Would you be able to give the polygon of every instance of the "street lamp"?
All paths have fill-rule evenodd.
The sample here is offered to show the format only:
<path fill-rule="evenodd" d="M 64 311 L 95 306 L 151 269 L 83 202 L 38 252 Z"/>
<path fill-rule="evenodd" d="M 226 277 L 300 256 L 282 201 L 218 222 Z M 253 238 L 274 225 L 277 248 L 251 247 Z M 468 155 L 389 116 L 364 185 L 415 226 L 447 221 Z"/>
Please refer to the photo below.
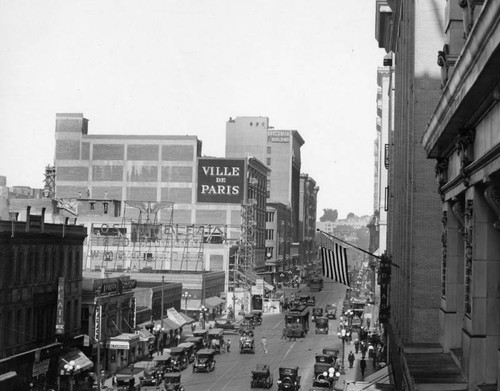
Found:
<path fill-rule="evenodd" d="M 341 338 L 342 342 L 342 358 L 340 372 L 341 374 L 345 374 L 344 364 L 345 352 L 345 341 L 349 338 L 350 334 L 351 333 L 344 328 L 343 328 L 337 333 L 339 338 Z"/>
<path fill-rule="evenodd" d="M 157 323 L 153 329 L 153 331 L 156 337 L 157 341 L 157 354 L 160 355 L 160 341 L 161 337 L 165 330 L 165 328 L 161 326 L 161 324 Z"/>
<path fill-rule="evenodd" d="M 205 331 L 206 317 L 208 312 L 208 308 L 202 305 L 200 309 L 200 320 L 202 323 L 202 327 Z"/>
<path fill-rule="evenodd" d="M 351 309 L 347 309 L 344 314 L 347 316 L 349 330 L 351 328 L 352 324 L 352 319 L 354 315 L 354 311 Z"/>
<path fill-rule="evenodd" d="M 187 304 L 188 298 L 192 297 L 191 296 L 186 290 L 183 295 L 183 296 L 185 300 L 185 313 L 187 316 Z"/>
<path fill-rule="evenodd" d="M 69 386 L 69 390 L 71 391 L 73 390 L 74 376 L 80 369 L 80 365 L 76 364 L 75 361 L 71 360 L 71 361 L 65 364 L 63 368 L 64 368 L 64 373 L 70 377 Z"/>

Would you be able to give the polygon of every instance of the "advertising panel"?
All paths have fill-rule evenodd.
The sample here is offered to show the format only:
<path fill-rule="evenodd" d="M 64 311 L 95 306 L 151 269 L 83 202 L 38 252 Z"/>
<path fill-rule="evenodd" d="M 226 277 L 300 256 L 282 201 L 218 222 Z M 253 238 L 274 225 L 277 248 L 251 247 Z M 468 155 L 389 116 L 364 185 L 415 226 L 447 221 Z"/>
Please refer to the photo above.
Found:
<path fill-rule="evenodd" d="M 243 199 L 244 183 L 245 177 L 244 173 L 245 159 L 199 159 L 198 164 L 197 202 L 202 203 L 241 203 Z"/>
<path fill-rule="evenodd" d="M 59 335 L 64 334 L 64 324 L 65 326 L 64 317 L 64 311 L 65 289 L 65 281 L 64 277 L 59 277 L 58 282 L 57 306 L 56 324 L 56 328 L 55 332 Z"/>

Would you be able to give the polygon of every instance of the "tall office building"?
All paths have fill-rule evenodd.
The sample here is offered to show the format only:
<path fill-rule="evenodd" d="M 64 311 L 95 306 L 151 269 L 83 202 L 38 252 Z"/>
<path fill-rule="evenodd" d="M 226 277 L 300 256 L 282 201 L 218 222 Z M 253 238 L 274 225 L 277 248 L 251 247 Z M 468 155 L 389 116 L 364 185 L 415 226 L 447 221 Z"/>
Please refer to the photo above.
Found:
<path fill-rule="evenodd" d="M 299 244 L 300 184 L 301 154 L 300 148 L 305 143 L 297 130 L 277 130 L 269 126 L 269 119 L 265 117 L 231 117 L 226 124 L 226 158 L 232 158 L 250 155 L 254 156 L 272 169 L 268 177 L 268 202 L 281 203 L 289 206 L 291 210 L 291 236 L 292 244 L 291 255 L 292 267 L 298 263 L 299 253 Z"/>

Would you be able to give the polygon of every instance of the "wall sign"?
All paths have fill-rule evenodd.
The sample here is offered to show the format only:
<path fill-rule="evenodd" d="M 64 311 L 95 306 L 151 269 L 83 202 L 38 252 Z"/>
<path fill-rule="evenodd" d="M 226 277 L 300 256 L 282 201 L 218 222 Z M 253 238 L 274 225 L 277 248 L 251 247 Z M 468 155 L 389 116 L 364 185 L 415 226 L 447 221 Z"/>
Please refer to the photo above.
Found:
<path fill-rule="evenodd" d="M 198 159 L 198 166 L 197 202 L 216 203 L 240 203 L 243 199 L 245 172 L 245 159 Z"/>

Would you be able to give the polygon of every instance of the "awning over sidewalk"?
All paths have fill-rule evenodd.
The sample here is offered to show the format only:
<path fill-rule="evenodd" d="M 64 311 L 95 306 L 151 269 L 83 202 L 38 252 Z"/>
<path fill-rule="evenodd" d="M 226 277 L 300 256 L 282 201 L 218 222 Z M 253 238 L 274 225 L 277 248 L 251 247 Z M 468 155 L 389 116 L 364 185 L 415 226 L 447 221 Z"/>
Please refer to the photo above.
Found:
<path fill-rule="evenodd" d="M 94 365 L 92 361 L 82 352 L 79 350 L 74 350 L 72 351 L 67 353 L 61 357 L 61 367 L 64 367 L 64 364 L 66 364 L 70 362 L 70 361 L 74 361 L 76 365 L 80 367 L 79 371 L 84 371 L 93 367 Z"/>
<path fill-rule="evenodd" d="M 191 324 L 195 322 L 196 321 L 192 318 L 181 312 L 180 315 L 184 318 L 186 322 L 185 324 Z"/>
<path fill-rule="evenodd" d="M 205 299 L 205 306 L 212 309 L 217 307 L 220 305 L 224 304 L 226 301 L 216 296 L 212 297 L 210 297 Z"/>
<path fill-rule="evenodd" d="M 16 376 L 17 376 L 17 372 L 15 371 L 11 371 L 1 374 L 0 375 L 0 382 L 7 380 Z"/>
<path fill-rule="evenodd" d="M 137 332 L 139 335 L 140 341 L 143 342 L 147 342 L 147 341 L 151 342 L 155 340 L 155 336 L 145 328 L 143 328 L 137 331 Z"/>
<path fill-rule="evenodd" d="M 392 383 L 392 369 L 390 365 L 386 365 L 386 366 L 369 375 L 365 377 L 364 381 L 348 382 L 345 389 L 347 391 L 388 391 L 395 390 L 394 386 Z"/>
<path fill-rule="evenodd" d="M 186 325 L 186 321 L 176 309 L 172 307 L 167 309 L 168 318 L 174 322 L 178 324 L 179 327 L 182 327 L 185 323 Z"/>
<path fill-rule="evenodd" d="M 163 327 L 164 327 L 166 331 L 174 331 L 180 329 L 181 327 L 180 325 L 169 318 L 167 317 L 166 316 L 163 320 Z M 162 325 L 161 321 L 159 320 L 155 323 Z"/>
<path fill-rule="evenodd" d="M 138 334 L 127 333 L 123 333 L 117 336 L 113 337 L 107 340 L 106 347 L 110 349 L 124 350 L 128 350 L 139 342 L 140 338 Z"/>

